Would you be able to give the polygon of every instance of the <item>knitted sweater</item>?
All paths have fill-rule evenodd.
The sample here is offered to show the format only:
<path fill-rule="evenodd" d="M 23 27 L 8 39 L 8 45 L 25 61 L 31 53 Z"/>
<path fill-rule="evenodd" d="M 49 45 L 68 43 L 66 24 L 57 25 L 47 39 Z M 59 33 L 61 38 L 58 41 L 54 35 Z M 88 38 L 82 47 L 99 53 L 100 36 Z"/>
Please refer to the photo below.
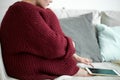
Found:
<path fill-rule="evenodd" d="M 55 14 L 49 9 L 45 9 L 41 7 L 38 7 L 28 3 L 24 2 L 17 2 L 11 6 L 10 7 L 6 13 L 1 24 L 0 37 L 1 45 L 2 47 L 3 59 L 7 74 L 12 77 L 14 77 L 21 80 L 36 80 L 53 79 L 59 76 L 64 75 L 71 75 L 75 74 L 78 70 L 78 67 L 76 66 L 76 62 L 73 57 L 72 57 L 75 52 L 75 48 L 73 47 L 72 40 L 68 37 L 64 35 L 60 27 L 59 21 L 58 20 Z"/>

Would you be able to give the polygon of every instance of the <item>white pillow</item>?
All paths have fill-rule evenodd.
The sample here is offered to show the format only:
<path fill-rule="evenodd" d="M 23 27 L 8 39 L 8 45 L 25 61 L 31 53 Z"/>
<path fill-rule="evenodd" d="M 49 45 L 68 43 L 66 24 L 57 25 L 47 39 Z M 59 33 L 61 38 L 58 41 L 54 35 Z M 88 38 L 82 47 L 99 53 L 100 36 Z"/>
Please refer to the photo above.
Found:
<path fill-rule="evenodd" d="M 103 11 L 105 12 L 101 12 L 101 23 L 112 27 L 116 26 L 120 26 L 120 11 Z"/>
<path fill-rule="evenodd" d="M 105 61 L 120 60 L 120 26 L 109 27 L 103 24 L 100 24 L 96 25 L 96 26 L 98 33 L 98 38 L 99 42 L 100 50 L 103 60 L 104 61 Z"/>

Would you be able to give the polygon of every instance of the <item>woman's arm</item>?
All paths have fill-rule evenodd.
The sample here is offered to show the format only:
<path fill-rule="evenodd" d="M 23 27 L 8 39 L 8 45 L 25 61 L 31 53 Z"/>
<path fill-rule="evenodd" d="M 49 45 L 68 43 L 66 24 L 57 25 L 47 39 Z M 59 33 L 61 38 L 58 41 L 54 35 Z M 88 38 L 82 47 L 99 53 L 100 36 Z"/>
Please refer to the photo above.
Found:
<path fill-rule="evenodd" d="M 72 40 L 70 38 L 63 35 L 59 34 L 55 32 L 48 26 L 43 18 L 43 16 L 39 13 L 33 10 L 25 9 L 27 8 L 21 8 L 19 7 L 14 9 L 14 17 L 16 17 L 19 19 L 16 19 L 12 25 L 16 27 L 13 28 L 16 33 L 18 33 L 18 35 L 14 33 L 13 32 L 14 38 L 23 38 L 26 41 L 21 42 L 22 45 L 23 43 L 26 48 L 23 48 L 27 51 L 32 53 L 31 54 L 45 58 L 49 59 L 62 58 L 68 58 L 73 55 L 74 51 L 75 53 L 75 48 L 73 47 Z M 17 39 L 13 39 L 15 40 Z M 19 34 L 19 37 L 18 36 Z M 31 48 L 33 49 L 30 49 Z"/>

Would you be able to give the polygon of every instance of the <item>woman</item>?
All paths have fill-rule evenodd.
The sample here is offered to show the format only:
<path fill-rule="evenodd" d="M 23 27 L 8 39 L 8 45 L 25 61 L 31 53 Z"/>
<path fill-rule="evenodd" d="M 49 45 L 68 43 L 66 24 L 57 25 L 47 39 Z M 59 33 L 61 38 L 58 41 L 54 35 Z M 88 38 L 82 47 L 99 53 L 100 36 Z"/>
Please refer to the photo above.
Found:
<path fill-rule="evenodd" d="M 85 58 L 80 57 L 75 54 L 75 50 L 73 42 L 70 37 L 65 36 L 60 27 L 59 21 L 58 20 L 56 16 L 50 9 L 46 8 L 52 1 L 53 0 L 22 0 L 22 1 L 14 3 L 8 10 L 5 15 L 2 22 L 1 26 L 0 35 L 1 44 L 3 53 L 3 58 L 7 74 L 12 77 L 14 77 L 21 80 L 38 80 L 53 79 L 59 76 L 64 75 L 83 76 L 88 76 L 87 72 L 84 70 L 76 66 L 77 61 L 87 64 L 91 64 L 91 61 Z"/>

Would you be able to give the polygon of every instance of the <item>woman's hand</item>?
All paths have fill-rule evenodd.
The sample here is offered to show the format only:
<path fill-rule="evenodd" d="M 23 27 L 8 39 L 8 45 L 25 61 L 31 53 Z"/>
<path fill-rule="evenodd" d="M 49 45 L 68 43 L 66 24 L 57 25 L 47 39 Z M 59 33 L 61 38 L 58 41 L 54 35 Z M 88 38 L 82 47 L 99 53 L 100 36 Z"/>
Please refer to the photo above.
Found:
<path fill-rule="evenodd" d="M 72 76 L 76 76 L 87 77 L 92 75 L 89 74 L 88 73 L 85 69 L 79 68 L 78 72 Z"/>
<path fill-rule="evenodd" d="M 89 60 L 91 59 L 81 57 L 76 54 L 75 54 L 72 56 L 76 59 L 75 60 L 81 63 L 88 64 L 86 65 L 91 65 L 92 61 L 93 60 Z"/>
<path fill-rule="evenodd" d="M 75 60 L 81 63 L 87 64 L 88 65 L 92 65 L 90 66 L 95 67 L 91 64 L 92 62 L 93 61 L 87 58 L 85 58 L 78 56 L 76 53 L 72 56 L 76 59 Z M 76 42 L 72 41 L 74 47 L 75 47 L 75 43 Z"/>
<path fill-rule="evenodd" d="M 76 42 L 72 41 L 74 47 L 75 47 L 75 43 Z"/>

